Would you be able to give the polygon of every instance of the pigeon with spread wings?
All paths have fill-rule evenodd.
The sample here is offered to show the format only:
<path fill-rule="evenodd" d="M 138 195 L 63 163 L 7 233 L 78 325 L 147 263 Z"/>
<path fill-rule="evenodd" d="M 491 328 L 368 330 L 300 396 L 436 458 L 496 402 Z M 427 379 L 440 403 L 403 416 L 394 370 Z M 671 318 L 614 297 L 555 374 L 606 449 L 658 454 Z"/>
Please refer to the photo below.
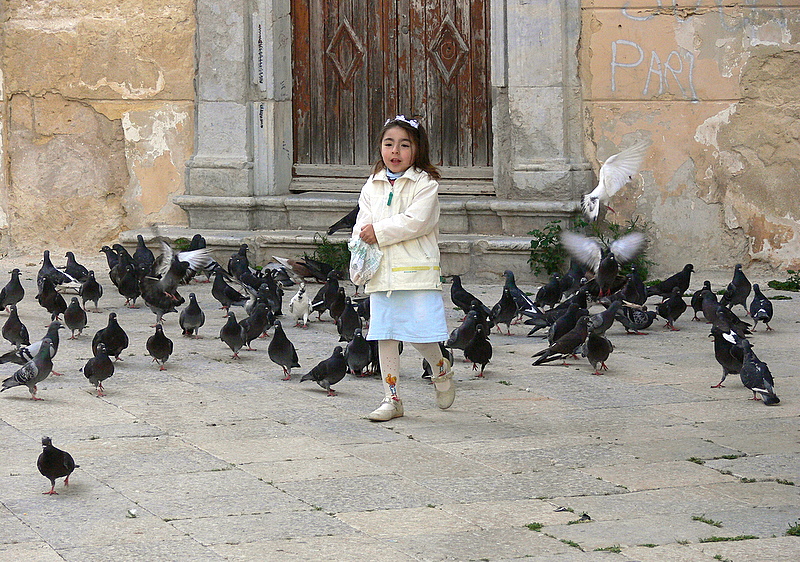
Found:
<path fill-rule="evenodd" d="M 597 221 L 600 213 L 601 205 L 613 211 L 608 205 L 611 198 L 637 174 L 643 161 L 648 147 L 653 143 L 648 140 L 637 142 L 630 147 L 608 158 L 602 165 L 599 172 L 598 184 L 592 192 L 583 196 L 581 203 L 582 212 L 591 223 Z"/>

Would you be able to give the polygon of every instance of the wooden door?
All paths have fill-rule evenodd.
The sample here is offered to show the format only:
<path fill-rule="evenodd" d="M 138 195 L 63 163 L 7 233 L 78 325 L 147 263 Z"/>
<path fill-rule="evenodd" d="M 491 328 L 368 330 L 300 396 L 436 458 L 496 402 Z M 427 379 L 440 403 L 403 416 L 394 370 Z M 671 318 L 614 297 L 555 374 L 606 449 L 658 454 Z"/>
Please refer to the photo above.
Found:
<path fill-rule="evenodd" d="M 444 179 L 456 179 L 448 184 L 451 192 L 491 192 L 492 148 L 489 69 L 489 17 L 487 0 L 441 0 L 430 2 L 415 0 L 292 0 L 293 42 L 293 81 L 294 169 L 295 177 L 354 177 L 363 180 L 376 157 L 376 136 L 386 119 L 399 113 L 422 118 L 431 140 L 432 161 L 442 167 Z M 312 185 L 340 186 L 342 182 L 319 181 Z M 301 189 L 309 189 L 309 182 L 300 182 Z"/>

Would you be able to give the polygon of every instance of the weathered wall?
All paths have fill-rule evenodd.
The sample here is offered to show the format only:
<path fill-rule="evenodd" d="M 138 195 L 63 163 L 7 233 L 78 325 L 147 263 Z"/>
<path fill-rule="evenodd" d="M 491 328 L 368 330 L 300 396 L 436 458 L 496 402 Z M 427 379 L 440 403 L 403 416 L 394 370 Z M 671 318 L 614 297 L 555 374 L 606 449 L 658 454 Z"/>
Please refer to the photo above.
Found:
<path fill-rule="evenodd" d="M 7 216 L 7 225 L 0 219 L 0 242 L 20 250 L 62 247 L 89 250 L 115 238 L 120 231 L 152 222 L 185 224 L 184 212 L 170 201 L 172 196 L 184 192 L 184 165 L 192 152 L 194 101 L 194 1 L 186 0 L 166 3 L 149 0 L 60 0 L 10 0 L 2 2 L 2 62 L 4 97 L 2 128 L 5 158 L 2 205 Z"/>
<path fill-rule="evenodd" d="M 800 199 L 798 193 L 800 118 L 800 5 L 799 0 L 738 0 L 723 8 L 718 0 L 631 0 L 584 0 L 580 59 L 587 131 L 587 153 L 604 159 L 636 136 L 654 140 L 640 178 L 617 195 L 613 205 L 620 221 L 638 214 L 652 224 L 652 255 L 664 271 L 681 267 L 686 262 L 729 267 L 732 262 L 769 268 L 798 268 L 800 264 Z"/>

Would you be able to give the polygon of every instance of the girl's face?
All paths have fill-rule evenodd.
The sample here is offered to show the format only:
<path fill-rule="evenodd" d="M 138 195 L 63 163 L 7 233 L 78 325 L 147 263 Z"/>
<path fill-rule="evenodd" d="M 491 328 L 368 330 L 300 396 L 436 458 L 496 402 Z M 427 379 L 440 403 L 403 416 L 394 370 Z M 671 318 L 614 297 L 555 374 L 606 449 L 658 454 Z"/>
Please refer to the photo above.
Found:
<path fill-rule="evenodd" d="M 389 128 L 385 132 L 381 144 L 381 155 L 386 168 L 395 173 L 403 173 L 414 164 L 415 158 L 416 148 L 407 131 L 401 127 L 397 126 Z"/>

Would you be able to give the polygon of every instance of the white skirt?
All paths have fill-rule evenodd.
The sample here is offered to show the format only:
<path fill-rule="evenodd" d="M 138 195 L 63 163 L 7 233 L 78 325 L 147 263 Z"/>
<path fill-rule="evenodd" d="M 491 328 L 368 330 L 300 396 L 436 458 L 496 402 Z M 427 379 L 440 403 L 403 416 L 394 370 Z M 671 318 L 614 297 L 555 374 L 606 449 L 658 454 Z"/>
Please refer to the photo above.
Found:
<path fill-rule="evenodd" d="M 370 322 L 367 340 L 384 340 L 389 339 L 413 343 L 431 343 L 447 341 L 448 336 L 442 292 L 438 290 L 395 290 L 390 292 L 376 292 L 370 294 Z"/>

